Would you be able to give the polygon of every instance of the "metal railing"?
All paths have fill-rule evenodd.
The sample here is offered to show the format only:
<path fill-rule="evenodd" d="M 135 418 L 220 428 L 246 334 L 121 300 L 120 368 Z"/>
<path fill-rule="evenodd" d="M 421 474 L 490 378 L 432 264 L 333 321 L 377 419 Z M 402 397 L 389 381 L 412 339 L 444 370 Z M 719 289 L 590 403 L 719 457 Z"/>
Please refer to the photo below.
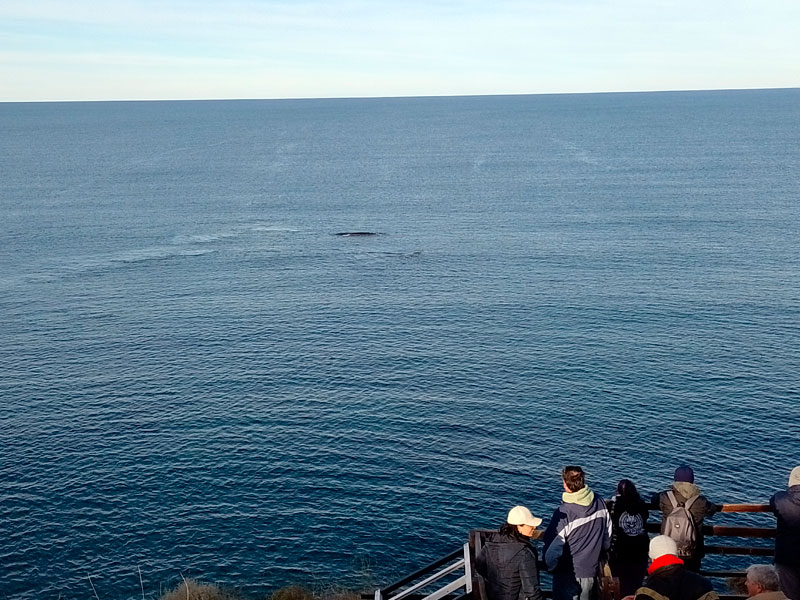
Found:
<path fill-rule="evenodd" d="M 434 562 L 404 578 L 384 588 L 377 589 L 374 594 L 374 600 L 439 600 L 456 592 L 463 588 L 461 595 L 469 595 L 472 591 L 473 567 L 469 544 L 465 543 L 463 547 Z M 456 573 L 460 575 L 454 579 L 450 576 Z"/>

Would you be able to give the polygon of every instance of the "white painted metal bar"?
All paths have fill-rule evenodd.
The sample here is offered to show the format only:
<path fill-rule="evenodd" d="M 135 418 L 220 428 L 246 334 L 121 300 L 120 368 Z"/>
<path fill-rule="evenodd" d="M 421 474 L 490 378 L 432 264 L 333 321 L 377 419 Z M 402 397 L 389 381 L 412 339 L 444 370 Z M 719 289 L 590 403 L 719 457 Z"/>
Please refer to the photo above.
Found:
<path fill-rule="evenodd" d="M 425 600 L 438 600 L 443 597 L 447 595 L 460 587 L 464 586 L 466 578 L 465 576 L 461 576 L 456 580 L 452 582 L 446 586 L 422 599 Z"/>
<path fill-rule="evenodd" d="M 463 558 L 451 565 L 420 582 L 410 587 L 398 594 L 389 598 L 389 600 L 399 600 L 417 591 L 426 587 L 431 583 L 439 579 L 452 572 L 464 567 L 465 563 Z"/>
<path fill-rule="evenodd" d="M 465 543 L 463 548 L 464 552 L 465 570 L 465 580 L 466 593 L 472 593 L 472 581 L 473 577 L 472 566 L 469 543 Z"/>

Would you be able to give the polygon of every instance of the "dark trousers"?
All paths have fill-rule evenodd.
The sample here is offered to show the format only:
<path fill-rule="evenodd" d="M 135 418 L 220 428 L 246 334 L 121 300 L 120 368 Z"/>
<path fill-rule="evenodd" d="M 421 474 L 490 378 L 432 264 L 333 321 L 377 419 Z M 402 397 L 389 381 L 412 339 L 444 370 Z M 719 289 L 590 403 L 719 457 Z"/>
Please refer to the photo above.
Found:
<path fill-rule="evenodd" d="M 553 600 L 594 600 L 597 596 L 597 578 L 576 578 L 571 574 L 567 575 L 563 574 L 554 574 L 552 581 Z"/>
<path fill-rule="evenodd" d="M 615 561 L 611 563 L 611 567 L 612 575 L 618 578 L 620 583 L 620 592 L 622 597 L 630 595 L 635 595 L 636 591 L 641 585 L 647 573 L 648 564 L 645 557 L 645 561 L 632 561 L 628 562 L 620 561 Z"/>
<path fill-rule="evenodd" d="M 795 566 L 779 564 L 774 564 L 778 573 L 781 590 L 790 600 L 800 600 L 800 566 Z"/>

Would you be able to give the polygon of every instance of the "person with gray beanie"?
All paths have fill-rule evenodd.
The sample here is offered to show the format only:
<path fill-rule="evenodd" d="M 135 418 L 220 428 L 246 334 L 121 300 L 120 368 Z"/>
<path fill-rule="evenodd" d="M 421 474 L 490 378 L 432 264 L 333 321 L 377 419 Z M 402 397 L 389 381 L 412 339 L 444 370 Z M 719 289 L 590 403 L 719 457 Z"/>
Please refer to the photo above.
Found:
<path fill-rule="evenodd" d="M 648 555 L 652 562 L 648 569 L 648 577 L 636 593 L 635 600 L 719 600 L 719 596 L 713 589 L 709 580 L 686 568 L 682 559 L 677 556 L 678 549 L 675 540 L 665 535 L 660 535 L 653 538 L 650 542 Z"/>
<path fill-rule="evenodd" d="M 779 577 L 781 589 L 786 596 L 792 600 L 800 600 L 800 465 L 792 470 L 789 478 L 787 490 L 778 492 L 771 497 L 770 506 L 777 519 L 777 531 L 775 541 L 775 567 Z"/>
<path fill-rule="evenodd" d="M 705 553 L 704 540 L 702 529 L 705 518 L 710 517 L 719 511 L 721 507 L 708 500 L 705 496 L 701 494 L 700 489 L 695 483 L 694 473 L 691 467 L 684 464 L 675 469 L 673 486 L 668 490 L 655 494 L 652 500 L 652 504 L 658 507 L 662 514 L 661 532 L 666 533 L 667 518 L 676 507 L 685 507 L 691 516 L 696 534 L 694 544 L 679 549 L 679 555 L 688 569 L 699 572 L 702 559 Z"/>

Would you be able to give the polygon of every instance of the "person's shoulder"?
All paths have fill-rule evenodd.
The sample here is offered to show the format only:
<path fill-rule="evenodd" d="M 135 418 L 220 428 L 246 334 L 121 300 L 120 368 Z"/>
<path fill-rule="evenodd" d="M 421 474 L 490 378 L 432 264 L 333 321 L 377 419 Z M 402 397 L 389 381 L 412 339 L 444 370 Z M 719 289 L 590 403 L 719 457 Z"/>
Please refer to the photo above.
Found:
<path fill-rule="evenodd" d="M 789 491 L 788 489 L 786 490 L 781 490 L 777 491 L 771 496 L 770 501 L 771 502 L 783 499 L 789 496 Z"/>
<path fill-rule="evenodd" d="M 670 489 L 665 490 L 654 492 L 651 498 L 651 504 L 656 505 L 663 501 L 667 499 L 667 495 Z"/>
<path fill-rule="evenodd" d="M 714 503 L 708 499 L 708 497 L 703 494 L 698 494 L 696 502 L 702 505 L 702 504 L 709 505 L 713 505 Z"/>
<path fill-rule="evenodd" d="M 499 543 L 502 539 L 502 535 L 497 531 L 492 531 L 487 534 L 484 540 L 484 543 Z"/>
<path fill-rule="evenodd" d="M 562 501 L 554 510 L 552 515 L 551 522 L 555 522 L 567 518 L 568 513 L 571 505 L 568 503 Z"/>
<path fill-rule="evenodd" d="M 610 511 L 606 502 L 603 498 L 596 494 L 592 502 L 589 507 L 590 513 L 595 513 L 601 511 L 605 512 L 605 513 L 610 515 L 611 511 Z"/>
<path fill-rule="evenodd" d="M 668 597 L 661 594 L 652 588 L 645 585 L 637 589 L 635 596 L 630 596 L 627 598 L 635 598 L 635 600 L 670 600 Z"/>
<path fill-rule="evenodd" d="M 707 592 L 709 591 L 713 591 L 713 587 L 709 579 L 703 576 L 698 573 L 686 569 L 683 570 L 683 575 L 685 578 L 693 580 L 699 589 Z"/>

